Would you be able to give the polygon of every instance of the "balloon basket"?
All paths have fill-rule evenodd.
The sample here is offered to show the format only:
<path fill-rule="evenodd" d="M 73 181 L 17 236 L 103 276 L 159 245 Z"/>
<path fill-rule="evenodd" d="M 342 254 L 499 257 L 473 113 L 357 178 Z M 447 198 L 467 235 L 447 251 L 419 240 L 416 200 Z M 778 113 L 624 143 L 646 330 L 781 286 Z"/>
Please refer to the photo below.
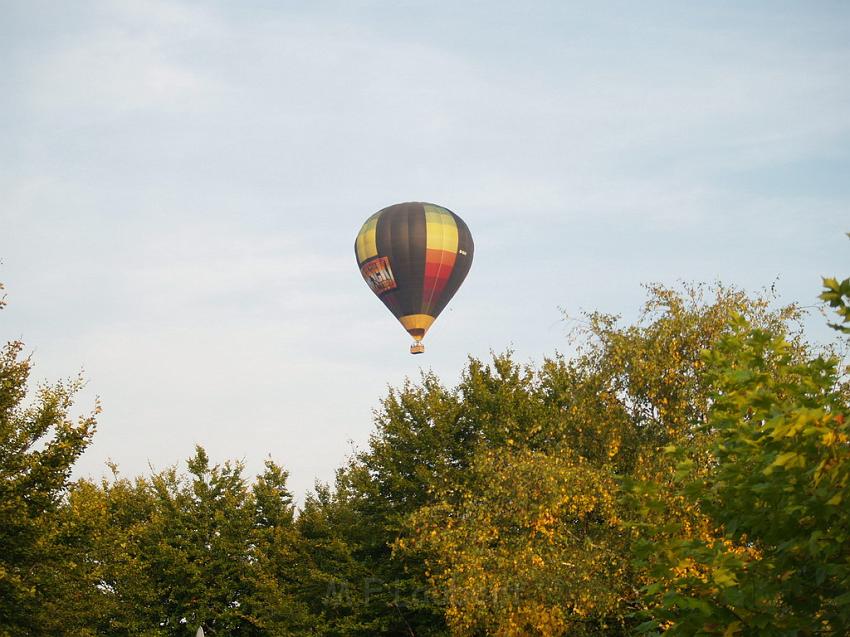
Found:
<path fill-rule="evenodd" d="M 416 342 L 410 346 L 410 354 L 420 354 L 424 353 L 425 349 L 424 344 L 420 342 Z"/>

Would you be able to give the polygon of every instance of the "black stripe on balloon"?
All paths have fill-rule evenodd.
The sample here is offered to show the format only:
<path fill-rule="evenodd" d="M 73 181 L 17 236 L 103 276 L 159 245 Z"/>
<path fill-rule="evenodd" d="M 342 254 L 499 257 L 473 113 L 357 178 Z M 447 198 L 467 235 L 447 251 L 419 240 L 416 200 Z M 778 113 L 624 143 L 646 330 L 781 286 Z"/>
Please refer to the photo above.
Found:
<path fill-rule="evenodd" d="M 392 235 L 392 229 L 388 212 L 389 208 L 380 210 L 376 226 L 376 233 L 375 238 L 378 257 L 388 257 L 397 287 L 380 296 L 381 300 L 396 318 L 402 315 L 400 304 L 400 289 L 403 285 L 402 280 L 403 275 L 402 264 L 394 257 L 390 248 Z"/>
<path fill-rule="evenodd" d="M 425 225 L 424 209 L 421 204 L 408 203 L 394 205 L 382 210 L 376 226 L 376 243 L 379 256 L 387 256 L 398 287 L 381 297 L 384 303 L 397 318 L 405 315 L 420 313 L 425 261 L 424 239 Z"/>
<path fill-rule="evenodd" d="M 411 260 L 411 274 L 412 280 L 410 288 L 410 297 L 406 308 L 410 314 L 421 314 L 424 308 L 423 298 L 426 263 L 427 233 L 427 228 L 425 211 L 423 203 L 411 203 L 406 205 L 408 218 L 408 249 Z"/>

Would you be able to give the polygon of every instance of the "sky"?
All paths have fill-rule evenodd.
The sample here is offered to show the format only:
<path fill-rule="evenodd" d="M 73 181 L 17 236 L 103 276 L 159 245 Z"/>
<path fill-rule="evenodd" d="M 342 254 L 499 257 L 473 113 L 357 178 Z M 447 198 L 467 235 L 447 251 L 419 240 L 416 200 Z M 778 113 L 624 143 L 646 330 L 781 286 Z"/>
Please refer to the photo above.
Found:
<path fill-rule="evenodd" d="M 74 476 L 101 476 L 109 459 L 128 477 L 180 463 L 201 443 L 215 462 L 241 459 L 252 476 L 270 456 L 290 470 L 290 487 L 300 499 L 316 480 L 329 481 L 351 451 L 368 445 L 374 411 L 387 391 L 429 368 L 453 386 L 468 359 L 512 348 L 518 360 L 533 362 L 568 348 L 564 315 L 599 309 L 633 321 L 646 294 L 641 284 L 721 281 L 755 291 L 775 285 L 780 301 L 816 305 L 821 275 L 850 275 L 850 35 L 850 4 L 843 2 L 431 2 L 345 0 L 340 2 L 103 0 L 0 0 L 0 275 L 9 303 L 0 315 L 0 339 L 23 339 L 34 361 L 34 383 L 85 374 L 76 412 L 87 412 L 99 396 L 103 408 L 94 442 L 78 462 Z M 429 201 L 448 207 L 465 219 L 476 241 L 475 259 L 467 281 L 427 335 L 425 356 L 409 356 L 409 337 L 362 281 L 354 260 L 353 238 L 368 215 L 402 201 Z M 809 322 L 813 339 L 830 336 L 817 312 Z"/>

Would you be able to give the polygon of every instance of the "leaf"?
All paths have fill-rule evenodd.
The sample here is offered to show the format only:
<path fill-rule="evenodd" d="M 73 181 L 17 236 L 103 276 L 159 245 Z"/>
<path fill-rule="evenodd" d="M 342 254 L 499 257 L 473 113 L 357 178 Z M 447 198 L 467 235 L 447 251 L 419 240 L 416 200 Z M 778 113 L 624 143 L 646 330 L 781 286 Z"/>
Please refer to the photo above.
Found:
<path fill-rule="evenodd" d="M 723 637 L 732 637 L 741 631 L 741 621 L 734 621 L 728 625 L 723 633 Z"/>
<path fill-rule="evenodd" d="M 783 467 L 790 462 L 790 461 L 799 457 L 799 454 L 795 451 L 791 451 L 787 452 L 784 452 L 779 455 L 769 467 L 777 467 L 775 466 Z"/>
<path fill-rule="evenodd" d="M 719 585 L 726 588 L 734 586 L 737 584 L 737 580 L 732 572 L 723 568 L 717 568 L 712 574 L 713 580 Z"/>
<path fill-rule="evenodd" d="M 823 285 L 824 287 L 837 292 L 840 290 L 840 285 L 836 278 L 828 277 L 830 278 L 824 277 L 823 280 Z"/>
<path fill-rule="evenodd" d="M 646 586 L 644 590 L 647 595 L 654 595 L 660 591 L 663 585 L 659 582 L 655 582 L 647 586 Z"/>
<path fill-rule="evenodd" d="M 834 598 L 833 598 L 832 602 L 836 605 L 843 605 L 850 604 L 850 592 L 847 592 Z"/>
<path fill-rule="evenodd" d="M 655 630 L 658 626 L 660 622 L 657 620 L 651 620 L 642 623 L 635 627 L 636 634 L 642 635 L 647 634 Z"/>

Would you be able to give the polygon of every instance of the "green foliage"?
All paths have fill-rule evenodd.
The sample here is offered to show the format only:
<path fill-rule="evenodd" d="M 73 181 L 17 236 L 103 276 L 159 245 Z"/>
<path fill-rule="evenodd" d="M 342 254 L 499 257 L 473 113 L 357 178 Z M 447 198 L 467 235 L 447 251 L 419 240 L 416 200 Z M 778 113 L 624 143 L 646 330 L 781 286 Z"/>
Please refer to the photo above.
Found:
<path fill-rule="evenodd" d="M 84 559 L 77 566 L 71 577 L 89 582 L 90 616 L 82 615 L 85 625 L 95 627 L 97 634 L 171 636 L 192 634 L 201 625 L 210 634 L 241 635 L 290 634 L 303 628 L 298 634 L 309 634 L 310 621 L 303 606 L 295 600 L 286 568 L 295 561 L 293 553 L 294 538 L 292 496 L 285 487 L 286 472 L 270 461 L 251 489 L 246 485 L 239 462 L 213 466 L 200 446 L 187 462 L 188 476 L 179 475 L 175 467 L 133 482 L 118 477 L 98 484 L 82 480 L 73 491 L 64 512 L 63 543 Z"/>
<path fill-rule="evenodd" d="M 0 548 L 0 636 L 41 634 L 54 619 L 49 610 L 66 592 L 61 583 L 65 557 L 62 547 L 54 542 L 57 521 L 56 513 L 67 490 L 72 465 L 89 443 L 94 432 L 97 409 L 91 414 L 75 420 L 67 415 L 82 384 L 80 380 L 40 386 L 30 403 L 26 403 L 27 385 L 31 369 L 31 359 L 22 356 L 23 344 L 11 341 L 0 351 Z"/>
<path fill-rule="evenodd" d="M 78 382 L 42 388 L 25 403 L 30 363 L 17 343 L 8 344 L 0 360 L 0 635 L 189 637 L 200 624 L 209 636 L 531 636 L 652 634 L 665 631 L 673 635 L 834 635 L 850 633 L 850 560 L 848 389 L 834 360 L 813 355 L 801 340 L 796 306 L 771 311 L 769 299 L 719 287 L 652 288 L 638 322 L 624 327 L 616 317 L 594 312 L 583 317 L 571 336 L 576 355 L 548 357 L 541 365 L 519 364 L 508 351 L 485 362 L 471 357 L 456 387 L 445 387 L 432 372 L 387 393 L 375 415 L 376 429 L 367 446 L 339 470 L 333 488 L 319 484 L 296 514 L 285 470 L 268 459 L 262 474 L 248 481 L 239 462 L 214 465 L 199 446 L 182 472 L 176 467 L 132 480 L 121 477 L 69 484 L 69 471 L 93 434 L 94 414 L 74 422 L 67 417 Z M 850 283 L 826 279 L 824 297 L 847 321 Z"/>
<path fill-rule="evenodd" d="M 377 483 L 393 478 L 393 490 L 416 494 L 415 508 L 397 534 L 395 558 L 423 564 L 434 598 L 444 604 L 451 634 L 538 635 L 586 634 L 613 635 L 627 633 L 647 575 L 631 564 L 632 519 L 640 515 L 631 504 L 616 499 L 619 480 L 651 480 L 660 487 L 672 480 L 672 462 L 658 448 L 697 436 L 694 423 L 704 422 L 709 404 L 709 385 L 701 375 L 700 351 L 714 346 L 729 330 L 727 318 L 731 311 L 743 312 L 770 331 L 799 316 L 795 307 L 770 312 L 767 299 L 753 299 L 728 288 L 687 288 L 682 292 L 654 286 L 640 322 L 635 326 L 620 327 L 615 317 L 592 313 L 576 335 L 579 354 L 569 361 L 561 356 L 546 360 L 539 369 L 515 364 L 508 355 L 496 356 L 490 366 L 471 359 L 459 386 L 449 392 L 427 376 L 419 387 L 407 386 L 401 400 L 392 396 L 369 456 Z M 686 499 L 674 496 L 663 502 L 665 523 L 676 519 L 695 531 L 701 522 Z"/>
<path fill-rule="evenodd" d="M 834 278 L 824 278 L 823 283 L 825 290 L 818 297 L 827 302 L 830 306 L 835 309 L 841 319 L 841 323 L 830 323 L 831 327 L 846 334 L 850 334 L 850 295 L 850 277 L 840 282 Z"/>
<path fill-rule="evenodd" d="M 324 622 L 326 635 L 446 635 L 442 611 L 427 595 L 424 567 L 419 559 L 399 559 L 393 556 L 391 547 L 401 531 L 404 520 L 429 496 L 421 481 L 429 474 L 418 465 L 408 464 L 410 457 L 399 453 L 404 443 L 384 454 L 379 451 L 363 453 L 339 472 L 336 487 L 333 491 L 320 487 L 316 497 L 309 498 L 297 522 L 306 546 L 314 557 L 310 562 L 314 584 L 324 583 L 320 606 L 315 609 Z M 420 458 L 429 452 L 424 448 L 412 443 L 405 452 Z M 413 443 L 412 435 L 406 441 Z"/>
<path fill-rule="evenodd" d="M 103 480 L 99 484 L 86 480 L 74 483 L 66 504 L 58 511 L 58 523 L 53 542 L 63 550 L 62 586 L 69 592 L 55 603 L 51 614 L 55 619 L 49 633 L 59 635 L 95 634 L 155 636 L 163 634 L 151 611 L 158 602 L 153 584 L 140 564 L 145 556 L 140 553 L 136 537 L 153 514 L 154 504 L 148 483 L 142 478 L 131 481 L 117 477 L 117 468 L 113 467 L 115 475 L 112 481 Z"/>
<path fill-rule="evenodd" d="M 683 443 L 667 450 L 679 462 L 675 493 L 693 502 L 708 523 L 711 534 L 691 534 L 674 527 L 666 536 L 648 516 L 643 530 L 647 539 L 639 553 L 652 568 L 655 581 L 645 589 L 650 611 L 642 630 L 649 633 L 663 627 L 667 635 L 766 635 L 848 634 L 850 628 L 850 516 L 846 505 L 850 496 L 850 447 L 848 389 L 833 358 L 803 356 L 784 335 L 755 328 L 740 316 L 731 320 L 732 331 L 702 355 L 712 389 L 712 406 L 703 432 L 710 437 L 708 471 L 697 472 L 693 450 Z M 652 501 L 654 491 L 645 484 L 635 492 Z"/>

